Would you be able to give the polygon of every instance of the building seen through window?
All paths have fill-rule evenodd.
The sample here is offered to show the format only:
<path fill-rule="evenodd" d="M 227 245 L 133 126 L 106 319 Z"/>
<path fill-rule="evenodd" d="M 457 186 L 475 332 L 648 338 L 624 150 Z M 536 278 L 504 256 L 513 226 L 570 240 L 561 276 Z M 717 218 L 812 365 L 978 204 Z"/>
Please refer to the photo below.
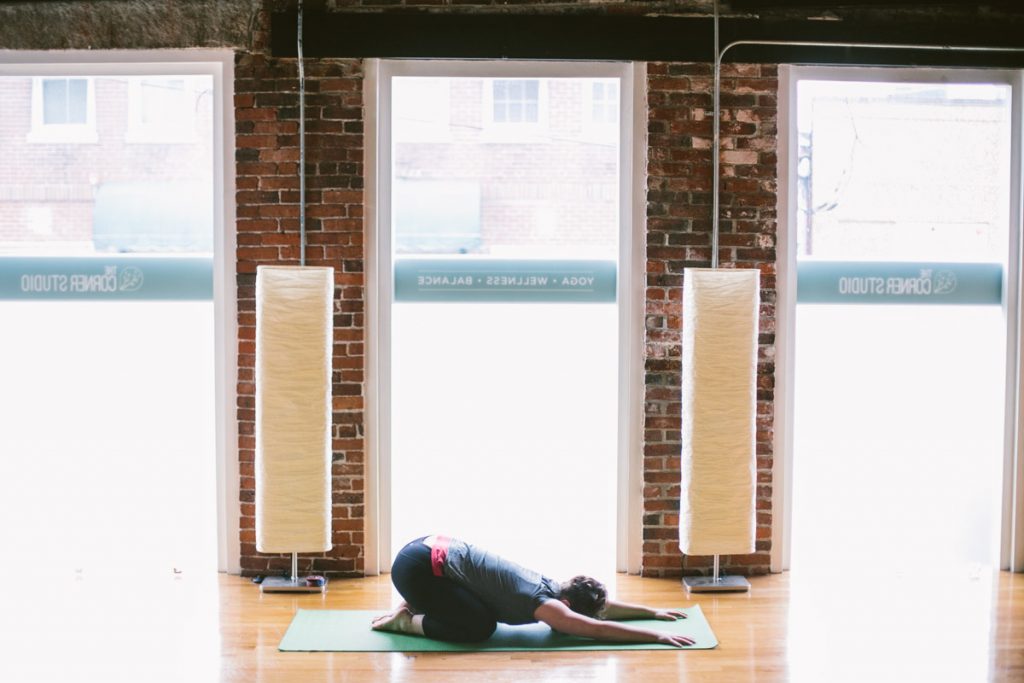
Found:
<path fill-rule="evenodd" d="M 0 78 L 0 119 L 8 133 L 4 140 L 4 163 L 9 181 L 0 180 L 5 201 L 0 204 L 0 255 L 86 256 L 94 253 L 133 252 L 212 253 L 213 189 L 212 177 L 213 139 L 213 85 L 210 75 L 171 74 L 146 76 L 15 76 Z"/>

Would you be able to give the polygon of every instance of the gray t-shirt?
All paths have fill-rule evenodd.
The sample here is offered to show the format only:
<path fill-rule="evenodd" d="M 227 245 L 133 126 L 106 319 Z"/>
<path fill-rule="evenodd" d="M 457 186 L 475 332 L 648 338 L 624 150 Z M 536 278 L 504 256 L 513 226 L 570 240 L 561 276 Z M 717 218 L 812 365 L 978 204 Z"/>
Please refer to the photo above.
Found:
<path fill-rule="evenodd" d="M 536 622 L 533 613 L 543 602 L 557 598 L 560 592 L 560 585 L 556 581 L 504 559 L 497 555 L 452 538 L 449 545 L 444 571 L 445 575 L 468 589 L 492 610 L 497 621 L 512 625 Z"/>

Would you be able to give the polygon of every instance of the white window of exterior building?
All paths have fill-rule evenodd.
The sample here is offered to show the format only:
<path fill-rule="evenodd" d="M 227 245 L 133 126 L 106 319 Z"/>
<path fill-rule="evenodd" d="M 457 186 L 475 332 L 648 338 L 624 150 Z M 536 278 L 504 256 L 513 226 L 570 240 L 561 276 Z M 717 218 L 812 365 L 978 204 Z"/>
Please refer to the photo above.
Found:
<path fill-rule="evenodd" d="M 606 81 L 596 81 L 591 84 L 591 122 L 600 125 L 617 125 L 619 117 L 619 83 L 613 79 Z"/>
<path fill-rule="evenodd" d="M 492 119 L 496 123 L 537 123 L 539 112 L 539 81 L 534 79 L 516 79 L 512 80 L 496 80 L 492 81 L 493 97 Z"/>
<path fill-rule="evenodd" d="M 95 109 L 95 89 L 93 79 L 82 77 L 40 77 L 32 79 L 31 128 L 28 137 L 28 142 L 55 143 L 93 143 L 97 141 Z"/>
<path fill-rule="evenodd" d="M 549 130 L 550 100 L 549 79 L 508 78 L 504 79 L 484 79 L 482 93 L 483 140 L 493 142 L 520 142 L 529 139 L 538 139 Z"/>
<path fill-rule="evenodd" d="M 580 129 L 580 134 L 582 138 L 590 142 L 598 143 L 619 127 L 619 113 L 621 104 L 619 82 L 615 79 L 596 79 L 585 85 L 582 99 L 584 110 L 581 117 L 582 125 Z"/>
<path fill-rule="evenodd" d="M 403 114 L 395 119 L 392 133 L 395 140 L 405 142 L 450 142 L 453 138 L 451 120 L 452 116 L 450 87 L 437 87 L 431 78 L 403 78 L 401 87 L 395 88 L 392 94 L 395 110 Z"/>
<path fill-rule="evenodd" d="M 186 76 L 132 78 L 129 84 L 129 117 L 125 137 L 127 143 L 194 143 L 198 137 L 195 126 L 195 112 L 203 106 L 200 98 L 210 93 L 204 84 L 204 80 Z"/>

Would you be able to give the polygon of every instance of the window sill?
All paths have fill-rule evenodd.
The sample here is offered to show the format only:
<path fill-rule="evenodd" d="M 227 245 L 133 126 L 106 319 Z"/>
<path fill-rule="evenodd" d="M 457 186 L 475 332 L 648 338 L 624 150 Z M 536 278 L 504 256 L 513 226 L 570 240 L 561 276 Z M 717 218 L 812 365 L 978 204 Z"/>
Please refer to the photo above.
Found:
<path fill-rule="evenodd" d="M 176 145 L 199 144 L 199 138 L 192 132 L 178 134 L 156 133 L 152 133 L 142 130 L 128 130 L 123 137 L 126 144 L 147 144 Z"/>
<path fill-rule="evenodd" d="M 95 129 L 86 127 L 82 129 L 70 129 L 66 128 L 53 130 L 46 128 L 31 130 L 26 137 L 26 142 L 36 144 L 98 144 L 98 135 Z"/>

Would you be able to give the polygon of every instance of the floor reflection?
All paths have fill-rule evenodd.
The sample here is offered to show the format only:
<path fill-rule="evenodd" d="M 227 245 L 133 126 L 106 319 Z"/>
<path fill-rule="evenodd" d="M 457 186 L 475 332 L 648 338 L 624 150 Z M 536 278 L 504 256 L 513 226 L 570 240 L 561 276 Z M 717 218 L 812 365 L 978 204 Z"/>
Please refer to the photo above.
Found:
<path fill-rule="evenodd" d="M 406 683 L 469 681 L 473 683 L 591 681 L 614 683 L 662 681 L 710 682 L 793 681 L 797 683 L 889 681 L 1013 681 L 1024 671 L 1024 635 L 1020 629 L 1024 576 L 990 572 L 952 575 L 898 570 L 888 573 L 846 575 L 794 571 L 783 575 L 754 578 L 750 593 L 686 595 L 678 581 L 618 576 L 614 587 L 619 599 L 664 607 L 700 604 L 720 643 L 718 649 L 688 652 L 648 651 L 441 653 L 279 653 L 277 645 L 298 609 L 383 609 L 391 603 L 392 591 L 387 576 L 331 582 L 327 595 L 261 594 L 248 580 L 232 576 L 65 577 L 32 584 L 10 573 L 0 578 L 9 589 L 0 612 L 0 680 L 4 683 L 152 682 L 313 683 L 341 681 Z"/>
<path fill-rule="evenodd" d="M 25 582 L 20 590 L 9 590 L 0 614 L 0 639 L 4 644 L 4 656 L 0 658 L 0 680 L 19 683 L 23 681 L 101 681 L 110 682 L 219 681 L 221 660 L 221 639 L 217 576 L 204 578 L 166 576 L 143 581 L 136 577 L 72 576 L 50 579 L 37 585 Z"/>
<path fill-rule="evenodd" d="M 989 681 L 992 634 L 995 571 L 954 572 L 895 570 L 846 576 L 835 574 L 792 571 L 787 634 L 787 661 L 793 682 L 846 681 Z"/>

